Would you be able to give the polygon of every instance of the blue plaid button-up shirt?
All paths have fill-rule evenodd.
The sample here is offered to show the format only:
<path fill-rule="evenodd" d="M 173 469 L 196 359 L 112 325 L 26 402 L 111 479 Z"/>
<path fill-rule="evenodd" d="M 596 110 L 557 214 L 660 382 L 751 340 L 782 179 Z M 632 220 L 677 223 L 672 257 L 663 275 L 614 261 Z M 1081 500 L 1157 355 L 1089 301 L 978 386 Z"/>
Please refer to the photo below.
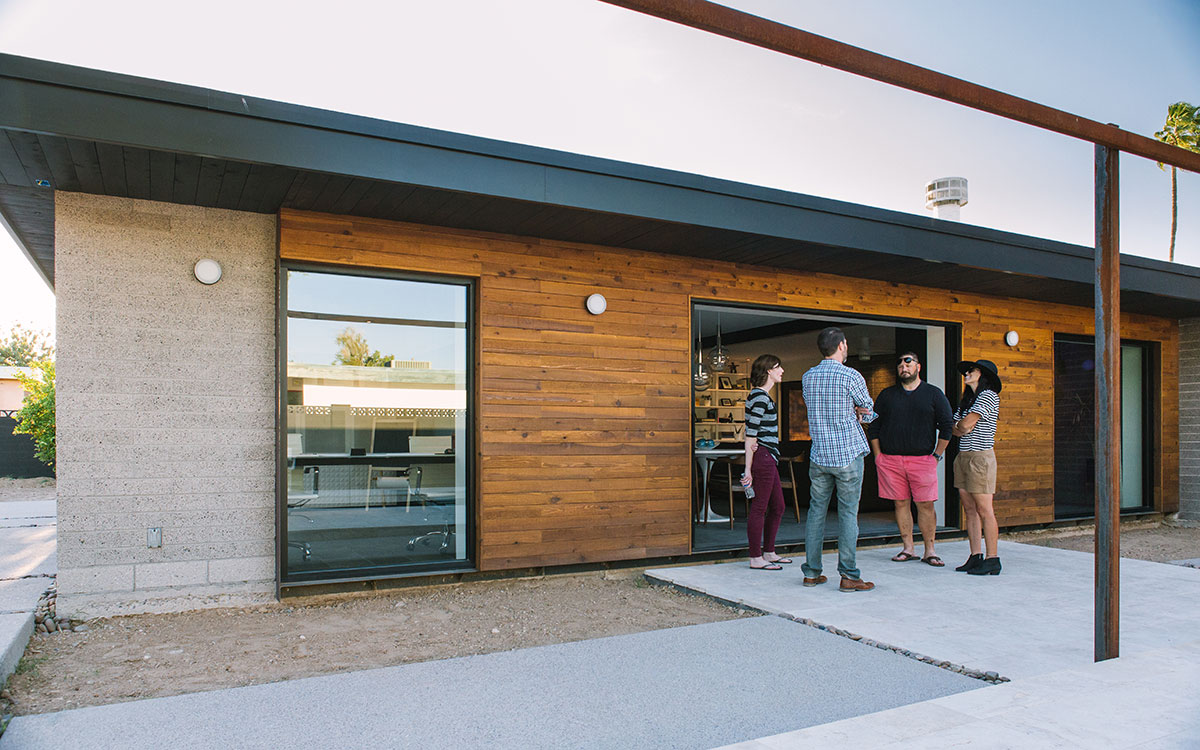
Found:
<path fill-rule="evenodd" d="M 857 458 L 870 452 L 863 430 L 859 423 L 855 406 L 873 410 L 865 421 L 874 420 L 873 403 L 862 375 L 855 370 L 833 359 L 824 359 L 809 370 L 802 377 L 802 392 L 806 407 L 812 446 L 809 459 L 818 465 L 833 468 L 845 467 Z"/>

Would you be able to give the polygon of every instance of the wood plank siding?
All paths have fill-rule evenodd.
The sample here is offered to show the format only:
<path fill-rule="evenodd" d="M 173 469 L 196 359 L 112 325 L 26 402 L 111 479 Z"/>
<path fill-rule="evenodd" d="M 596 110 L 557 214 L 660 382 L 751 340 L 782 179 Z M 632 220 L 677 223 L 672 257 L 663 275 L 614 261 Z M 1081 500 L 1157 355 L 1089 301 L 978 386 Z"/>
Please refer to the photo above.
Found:
<path fill-rule="evenodd" d="M 995 506 L 1002 526 L 1053 521 L 1053 334 L 1092 334 L 1093 310 L 1064 305 L 650 253 L 284 209 L 279 220 L 281 259 L 469 277 L 477 280 L 478 453 L 477 564 L 483 570 L 687 554 L 690 550 L 690 301 L 700 299 L 959 323 L 964 357 L 992 359 L 1006 381 L 997 450 L 1001 476 Z M 1156 342 L 1161 346 L 1154 487 L 1159 508 L 1171 512 L 1178 503 L 1178 325 L 1171 319 L 1126 314 L 1122 323 L 1125 337 Z M 597 291 L 610 302 L 603 316 L 591 316 L 584 308 L 584 299 Z M 1002 340 L 1010 328 L 1020 332 L 1020 345 L 1010 349 Z"/>

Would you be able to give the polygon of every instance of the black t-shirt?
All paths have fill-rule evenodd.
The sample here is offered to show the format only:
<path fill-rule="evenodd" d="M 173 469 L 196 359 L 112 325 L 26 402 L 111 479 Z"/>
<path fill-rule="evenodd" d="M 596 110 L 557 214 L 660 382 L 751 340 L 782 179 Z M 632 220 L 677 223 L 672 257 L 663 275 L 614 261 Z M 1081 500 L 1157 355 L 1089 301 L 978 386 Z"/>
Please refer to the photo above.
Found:
<path fill-rule="evenodd" d="M 880 416 L 868 425 L 868 438 L 879 440 L 881 451 L 887 455 L 930 455 L 935 448 L 937 439 L 950 439 L 954 423 L 953 414 L 947 398 L 939 388 L 922 381 L 916 389 L 908 391 L 898 384 L 883 390 L 876 399 L 874 410 Z"/>

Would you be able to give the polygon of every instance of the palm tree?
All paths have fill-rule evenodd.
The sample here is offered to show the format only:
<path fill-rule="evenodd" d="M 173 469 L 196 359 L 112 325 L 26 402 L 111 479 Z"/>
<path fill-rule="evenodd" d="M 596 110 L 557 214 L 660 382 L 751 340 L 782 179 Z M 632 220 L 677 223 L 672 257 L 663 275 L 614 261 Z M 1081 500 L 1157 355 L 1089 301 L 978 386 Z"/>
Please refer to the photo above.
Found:
<path fill-rule="evenodd" d="M 1181 101 L 1169 106 L 1164 129 L 1155 133 L 1157 139 L 1166 143 L 1200 153 L 1200 107 L 1194 106 L 1187 102 Z M 1169 259 L 1173 263 L 1177 225 L 1177 168 L 1171 165 L 1171 233 L 1169 251 Z M 1164 163 L 1159 163 L 1159 168 L 1164 168 Z"/>

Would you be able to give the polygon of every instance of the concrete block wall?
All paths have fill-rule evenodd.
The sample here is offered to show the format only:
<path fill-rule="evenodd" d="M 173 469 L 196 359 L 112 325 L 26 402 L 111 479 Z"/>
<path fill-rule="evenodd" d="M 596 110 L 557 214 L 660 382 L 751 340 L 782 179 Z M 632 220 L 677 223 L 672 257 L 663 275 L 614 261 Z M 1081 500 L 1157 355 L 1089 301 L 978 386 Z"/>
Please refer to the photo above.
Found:
<path fill-rule="evenodd" d="M 58 609 L 75 617 L 176 610 L 268 600 L 274 595 L 274 526 L 276 217 L 217 209 L 59 192 L 55 204 L 57 327 L 58 521 Z M 193 263 L 204 256 L 220 261 L 225 275 L 210 287 L 194 280 Z M 147 547 L 147 528 L 162 527 L 162 548 Z"/>
<path fill-rule="evenodd" d="M 1188 520 L 1200 521 L 1200 319 L 1180 320 L 1179 406 L 1180 424 L 1180 503 L 1179 518 Z"/>

